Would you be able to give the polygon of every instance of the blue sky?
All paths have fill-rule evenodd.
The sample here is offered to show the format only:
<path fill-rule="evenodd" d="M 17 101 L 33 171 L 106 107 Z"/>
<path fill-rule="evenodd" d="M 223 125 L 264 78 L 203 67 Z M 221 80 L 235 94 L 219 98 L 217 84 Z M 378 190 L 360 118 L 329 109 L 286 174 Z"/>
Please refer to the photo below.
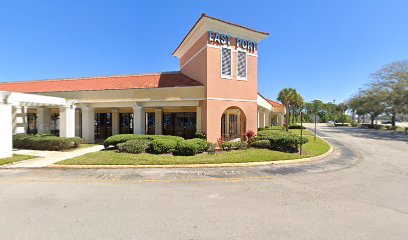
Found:
<path fill-rule="evenodd" d="M 0 81 L 5 82 L 27 80 L 143 73 L 179 70 L 178 59 L 171 55 L 185 35 L 202 13 L 270 33 L 270 36 L 259 44 L 259 91 L 264 95 L 276 100 L 278 91 L 285 87 L 294 87 L 303 95 L 306 101 L 317 99 L 340 102 L 348 97 L 369 81 L 369 74 L 389 62 L 408 58 L 408 0 L 323 1 L 211 1 L 207 0 L 177 1 L 70 1 L 0 1 Z"/>

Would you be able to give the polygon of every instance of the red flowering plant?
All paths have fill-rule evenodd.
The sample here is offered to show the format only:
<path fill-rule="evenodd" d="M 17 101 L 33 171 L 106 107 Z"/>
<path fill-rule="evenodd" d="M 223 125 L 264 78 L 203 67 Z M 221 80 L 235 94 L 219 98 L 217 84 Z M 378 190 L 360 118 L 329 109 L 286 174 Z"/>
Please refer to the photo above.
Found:
<path fill-rule="evenodd" d="M 250 145 L 254 142 L 254 139 L 256 136 L 255 132 L 252 130 L 248 130 L 245 134 L 245 138 L 249 146 Z"/>
<path fill-rule="evenodd" d="M 224 141 L 221 137 L 217 139 L 217 145 L 222 149 L 223 149 L 223 145 L 225 141 Z"/>

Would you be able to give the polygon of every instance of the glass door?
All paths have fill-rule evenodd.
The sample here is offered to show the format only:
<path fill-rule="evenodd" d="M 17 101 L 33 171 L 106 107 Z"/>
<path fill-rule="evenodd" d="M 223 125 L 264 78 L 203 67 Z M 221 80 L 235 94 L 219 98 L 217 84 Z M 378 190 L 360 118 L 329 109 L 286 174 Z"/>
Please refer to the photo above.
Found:
<path fill-rule="evenodd" d="M 120 113 L 120 130 L 119 128 L 120 134 L 133 134 L 133 113 Z"/>
<path fill-rule="evenodd" d="M 110 113 L 96 113 L 95 116 L 95 139 L 98 140 L 103 140 L 109 137 L 110 136 L 112 136 L 112 114 Z"/>

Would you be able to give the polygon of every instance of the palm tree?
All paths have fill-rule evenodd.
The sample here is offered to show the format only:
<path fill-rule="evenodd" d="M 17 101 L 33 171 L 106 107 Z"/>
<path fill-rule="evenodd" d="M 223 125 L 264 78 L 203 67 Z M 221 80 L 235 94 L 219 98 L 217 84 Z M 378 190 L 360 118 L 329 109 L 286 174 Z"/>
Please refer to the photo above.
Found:
<path fill-rule="evenodd" d="M 292 100 L 296 93 L 296 90 L 292 88 L 285 88 L 281 90 L 278 95 L 278 100 L 285 106 L 286 110 L 285 119 L 286 131 L 288 131 L 289 115 L 289 107 Z"/>
<path fill-rule="evenodd" d="M 304 102 L 303 97 L 299 94 L 298 94 L 295 89 L 295 93 L 292 99 L 290 104 L 293 112 L 291 113 L 293 114 L 292 119 L 292 124 L 294 124 L 298 114 L 297 110 L 301 110 L 302 106 L 303 108 Z"/>

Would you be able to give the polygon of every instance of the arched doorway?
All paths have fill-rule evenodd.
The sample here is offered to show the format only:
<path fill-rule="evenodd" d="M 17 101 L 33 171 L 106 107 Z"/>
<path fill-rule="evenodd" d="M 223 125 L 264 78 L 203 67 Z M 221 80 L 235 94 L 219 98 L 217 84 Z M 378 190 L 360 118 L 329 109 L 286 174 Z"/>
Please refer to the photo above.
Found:
<path fill-rule="evenodd" d="M 246 130 L 246 117 L 243 111 L 239 108 L 234 106 L 235 107 L 230 107 L 226 109 L 223 113 L 221 117 L 221 137 L 224 141 L 239 140 L 243 140 Z"/>

